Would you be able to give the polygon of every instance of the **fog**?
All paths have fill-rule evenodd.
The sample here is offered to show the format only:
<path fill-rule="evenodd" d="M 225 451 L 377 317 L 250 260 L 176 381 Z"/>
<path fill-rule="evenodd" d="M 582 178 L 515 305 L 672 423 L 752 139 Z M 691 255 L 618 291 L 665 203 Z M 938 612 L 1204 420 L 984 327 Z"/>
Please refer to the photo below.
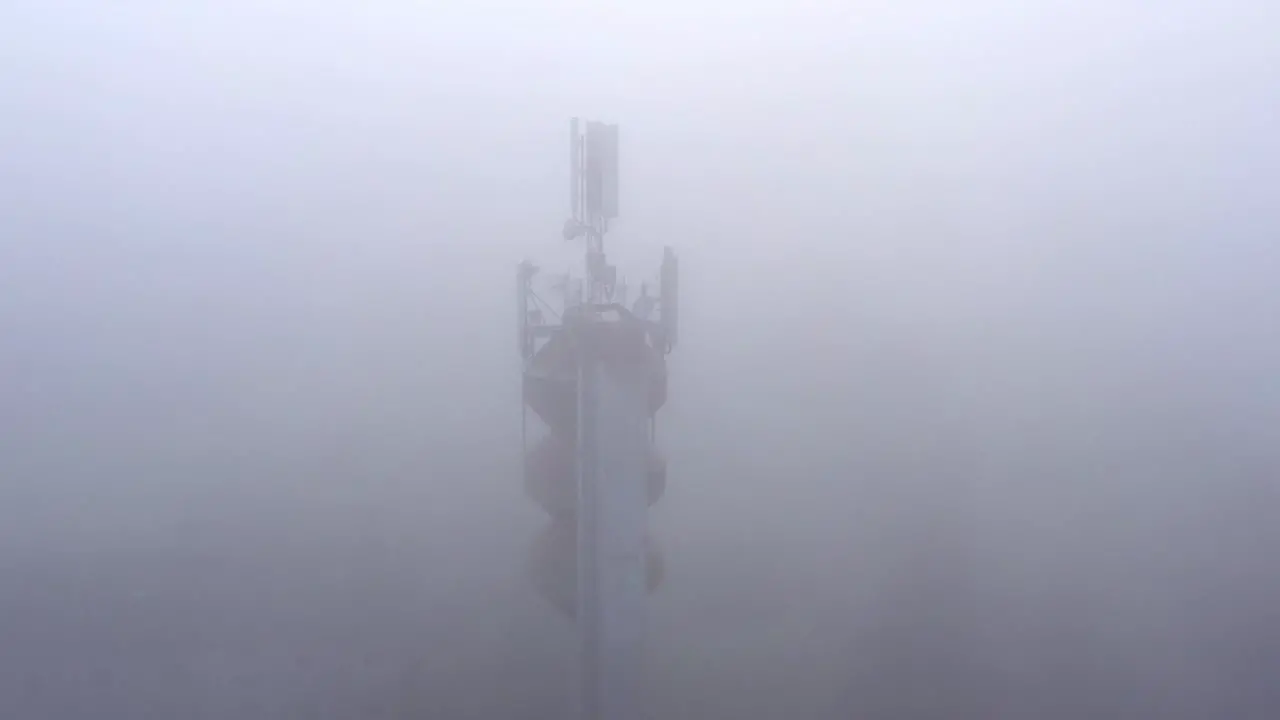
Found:
<path fill-rule="evenodd" d="M 620 123 L 622 212 L 608 249 L 631 272 L 655 272 L 664 243 L 681 253 L 682 327 L 658 434 L 670 464 L 669 491 L 651 515 L 668 571 L 651 604 L 650 681 L 654 718 L 1269 718 L 1280 716 L 1280 142 L 1280 14 L 1272 3 L 935 1 L 723 3 L 407 2 L 12 1 L 0 8 L 0 716 L 18 718 L 557 718 L 565 709 L 572 627 L 531 589 L 521 562 L 544 514 L 522 494 L 512 273 L 521 257 L 565 265 L 581 250 L 559 238 L 567 207 L 566 119 L 574 115 Z"/>

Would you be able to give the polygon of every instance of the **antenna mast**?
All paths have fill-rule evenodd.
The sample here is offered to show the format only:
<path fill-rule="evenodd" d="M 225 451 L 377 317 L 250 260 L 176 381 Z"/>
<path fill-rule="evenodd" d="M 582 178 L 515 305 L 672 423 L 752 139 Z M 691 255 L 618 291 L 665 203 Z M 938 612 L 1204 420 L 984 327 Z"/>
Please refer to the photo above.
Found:
<path fill-rule="evenodd" d="M 523 262 L 518 273 L 519 332 L 523 368 L 524 417 L 531 407 L 549 428 L 545 438 L 525 455 L 525 491 L 549 513 L 552 522 L 535 540 L 530 557 L 532 578 L 542 594 L 575 622 L 579 640 L 574 697 L 577 720 L 638 720 L 647 716 L 643 677 L 647 593 L 656 588 L 663 574 L 663 559 L 648 531 L 647 509 L 661 498 L 666 484 L 666 463 L 654 445 L 654 416 L 666 401 L 667 387 L 666 357 L 676 340 L 676 260 L 669 247 L 663 253 L 656 321 L 648 316 L 656 299 L 643 294 L 632 310 L 615 300 L 617 270 L 605 261 L 604 237 L 618 214 L 618 126 L 572 119 L 570 123 L 570 216 L 563 229 L 564 240 L 585 239 L 585 296 L 572 306 L 567 302 L 559 325 L 546 325 L 529 313 L 533 267 Z"/>

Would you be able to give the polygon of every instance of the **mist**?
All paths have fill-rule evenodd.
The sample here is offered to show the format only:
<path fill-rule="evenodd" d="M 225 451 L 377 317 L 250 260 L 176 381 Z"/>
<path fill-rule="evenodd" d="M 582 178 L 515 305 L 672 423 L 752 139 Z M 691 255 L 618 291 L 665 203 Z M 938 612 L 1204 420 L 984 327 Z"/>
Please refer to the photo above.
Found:
<path fill-rule="evenodd" d="M 1144 2 L 570 3 L 35 2 L 16 0 L 0 11 L 0 716 L 20 718 L 544 718 L 564 716 L 572 627 L 532 590 L 521 562 L 543 516 L 520 486 L 520 380 L 511 279 L 520 258 L 567 267 L 581 251 L 559 237 L 568 206 L 567 118 L 588 117 L 621 125 L 621 219 L 609 237 L 609 256 L 636 277 L 655 271 L 665 244 L 681 254 L 682 330 L 658 432 L 671 480 L 651 519 L 666 554 L 666 581 L 652 597 L 649 644 L 654 718 L 1275 718 L 1280 709 L 1280 249 L 1279 12 L 1268 2 Z"/>

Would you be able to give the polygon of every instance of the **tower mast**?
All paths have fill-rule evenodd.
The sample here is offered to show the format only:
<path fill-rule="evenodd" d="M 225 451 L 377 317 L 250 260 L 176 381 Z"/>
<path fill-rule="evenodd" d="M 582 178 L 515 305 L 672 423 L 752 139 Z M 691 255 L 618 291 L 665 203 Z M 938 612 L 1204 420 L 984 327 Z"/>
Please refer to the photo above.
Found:
<path fill-rule="evenodd" d="M 577 720 L 639 720 L 647 715 L 643 680 L 646 595 L 661 581 L 662 561 L 648 531 L 648 508 L 662 496 L 666 481 L 666 466 L 653 444 L 653 417 L 666 400 L 666 355 L 674 345 L 676 316 L 675 257 L 668 247 L 663 255 L 657 321 L 613 301 L 618 272 L 605 258 L 604 237 L 618 213 L 618 126 L 574 120 L 570 123 L 570 216 L 563 233 L 566 240 L 585 239 L 585 297 L 580 305 L 565 308 L 559 325 L 532 325 L 528 311 L 532 274 L 527 263 L 521 265 L 519 292 L 521 352 L 524 359 L 524 403 L 548 424 L 549 436 L 525 455 L 525 487 L 552 517 L 551 525 L 536 539 L 531 557 L 533 578 L 541 592 L 575 621 L 579 643 L 573 695 Z"/>

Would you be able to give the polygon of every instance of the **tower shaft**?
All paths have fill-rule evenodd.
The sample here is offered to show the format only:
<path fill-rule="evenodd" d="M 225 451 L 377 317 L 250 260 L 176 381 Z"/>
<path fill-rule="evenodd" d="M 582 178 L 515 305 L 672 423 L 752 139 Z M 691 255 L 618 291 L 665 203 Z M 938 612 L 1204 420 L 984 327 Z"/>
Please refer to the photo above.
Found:
<path fill-rule="evenodd" d="M 652 374 L 644 327 L 632 322 L 594 320 L 580 328 L 578 394 L 579 421 L 578 452 L 578 623 L 580 647 L 577 694 L 583 720 L 639 720 L 644 717 L 643 679 L 647 584 L 646 580 L 650 404 Z"/>

